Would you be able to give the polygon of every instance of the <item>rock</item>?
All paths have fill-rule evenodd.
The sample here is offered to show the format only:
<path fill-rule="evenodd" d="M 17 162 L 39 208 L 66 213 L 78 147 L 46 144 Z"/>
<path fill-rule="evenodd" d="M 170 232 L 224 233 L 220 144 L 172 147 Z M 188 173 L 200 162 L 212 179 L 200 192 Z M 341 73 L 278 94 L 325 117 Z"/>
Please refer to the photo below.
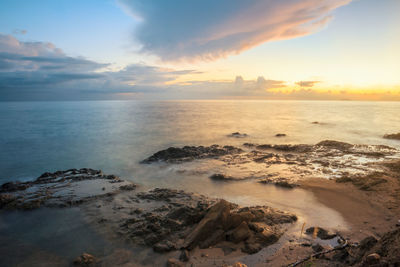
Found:
<path fill-rule="evenodd" d="M 167 267 L 184 267 L 185 265 L 184 263 L 176 259 L 172 258 L 170 258 L 169 260 L 168 258 L 167 265 L 166 263 Z"/>
<path fill-rule="evenodd" d="M 332 149 L 343 150 L 347 150 L 353 147 L 353 145 L 348 143 L 332 140 L 325 140 L 316 144 L 316 146 L 324 147 Z"/>
<path fill-rule="evenodd" d="M 295 184 L 286 178 L 279 177 L 277 178 L 265 178 L 257 181 L 260 183 L 267 184 L 272 184 L 276 186 L 291 189 L 297 187 L 297 184 Z"/>
<path fill-rule="evenodd" d="M 378 241 L 375 237 L 371 236 L 369 236 L 360 241 L 359 249 L 364 253 L 372 248 Z"/>
<path fill-rule="evenodd" d="M 214 174 L 209 177 L 210 179 L 218 181 L 225 181 L 234 180 L 236 179 L 231 176 L 228 176 L 223 174 L 217 173 L 218 174 Z"/>
<path fill-rule="evenodd" d="M 230 203 L 224 200 L 220 200 L 218 203 L 211 207 L 207 214 L 205 216 L 188 236 L 185 241 L 184 246 L 190 250 L 196 246 L 202 241 L 208 238 L 215 230 L 223 228 L 228 224 L 228 220 L 229 213 L 232 207 Z"/>
<path fill-rule="evenodd" d="M 169 241 L 164 241 L 166 242 L 161 242 L 156 244 L 153 246 L 153 250 L 156 252 L 162 253 L 171 251 L 176 249 L 176 245 Z"/>
<path fill-rule="evenodd" d="M 16 200 L 16 197 L 14 195 L 10 194 L 0 194 L 0 208 L 6 207 L 7 206 L 11 204 Z"/>
<path fill-rule="evenodd" d="M 373 254 L 369 254 L 366 258 L 366 263 L 371 265 L 372 264 L 378 264 L 381 258 L 381 256 L 380 255 L 376 253 L 371 253 Z"/>
<path fill-rule="evenodd" d="M 95 264 L 97 260 L 93 255 L 87 253 L 83 253 L 83 254 L 76 258 L 73 262 L 74 265 L 77 266 L 91 266 Z"/>
<path fill-rule="evenodd" d="M 182 262 L 186 262 L 189 261 L 190 257 L 190 255 L 188 251 L 184 249 L 183 251 L 182 249 L 182 251 L 179 258 Z"/>
<path fill-rule="evenodd" d="M 326 230 L 322 228 L 318 227 L 317 230 L 317 237 L 318 237 L 323 240 L 331 239 L 337 236 L 336 233 L 329 232 Z M 314 234 L 315 227 L 311 227 L 307 229 L 306 228 L 306 233 L 310 235 Z"/>
<path fill-rule="evenodd" d="M 287 135 L 283 133 L 279 133 L 274 136 L 279 137 L 284 137 Z"/>
<path fill-rule="evenodd" d="M 30 185 L 30 183 L 29 182 L 25 183 L 23 183 L 16 181 L 18 182 L 12 182 L 4 183 L 0 188 L 0 192 L 12 192 L 16 191 L 23 190 L 27 189 Z"/>
<path fill-rule="evenodd" d="M 398 134 L 386 134 L 382 137 L 386 139 L 400 140 L 400 133 L 396 133 Z"/>
<path fill-rule="evenodd" d="M 264 246 L 267 246 L 272 244 L 278 241 L 280 236 L 277 232 L 273 231 L 270 229 L 264 229 L 263 231 L 256 234 L 256 240 Z"/>
<path fill-rule="evenodd" d="M 247 267 L 247 265 L 239 262 L 237 262 L 233 264 L 232 267 Z"/>
<path fill-rule="evenodd" d="M 320 252 L 324 250 L 323 246 L 317 243 L 315 244 L 314 244 L 311 246 L 314 251 L 316 252 Z"/>
<path fill-rule="evenodd" d="M 258 252 L 263 248 L 261 244 L 257 243 L 247 242 L 245 242 L 245 246 L 240 250 L 243 252 L 249 254 L 254 254 Z"/>
<path fill-rule="evenodd" d="M 226 136 L 230 137 L 239 138 L 243 138 L 249 136 L 245 133 L 243 133 L 243 134 L 239 132 L 236 132 L 232 133 Z"/>
<path fill-rule="evenodd" d="M 119 187 L 120 190 L 124 190 L 128 191 L 136 189 L 137 185 L 135 184 L 129 184 L 127 185 L 123 185 Z"/>
<path fill-rule="evenodd" d="M 142 161 L 141 163 L 148 164 L 155 162 L 163 162 L 176 163 L 194 160 L 194 159 L 211 158 L 231 154 L 235 154 L 243 152 L 242 149 L 231 146 L 226 146 L 222 147 L 217 145 L 213 145 L 208 147 L 200 146 L 197 147 L 193 146 L 186 146 L 181 148 L 171 147 L 165 150 L 162 150 L 154 154 L 148 158 Z"/>
<path fill-rule="evenodd" d="M 244 221 L 230 233 L 228 233 L 227 238 L 227 240 L 232 241 L 230 242 L 238 243 L 247 239 L 250 237 L 250 230 L 246 222 Z"/>

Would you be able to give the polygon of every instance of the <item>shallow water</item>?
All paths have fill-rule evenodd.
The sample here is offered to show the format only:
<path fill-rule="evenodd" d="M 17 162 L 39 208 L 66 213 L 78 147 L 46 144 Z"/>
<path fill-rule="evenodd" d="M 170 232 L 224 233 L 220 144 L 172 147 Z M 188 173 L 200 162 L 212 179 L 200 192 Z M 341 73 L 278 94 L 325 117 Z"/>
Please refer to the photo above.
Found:
<path fill-rule="evenodd" d="M 106 173 L 115 174 L 139 184 L 143 188 L 165 187 L 182 189 L 228 200 L 243 205 L 267 205 L 296 213 L 302 222 L 321 226 L 345 229 L 347 224 L 339 213 L 318 203 L 310 192 L 298 188 L 291 190 L 256 183 L 251 180 L 236 182 L 218 182 L 210 180 L 208 172 L 189 173 L 184 171 L 186 165 L 141 165 L 139 161 L 162 149 L 172 146 L 221 144 L 239 146 L 245 142 L 265 144 L 287 143 L 298 144 L 315 144 L 322 140 L 329 139 L 358 144 L 383 144 L 400 148 L 400 142 L 381 138 L 384 134 L 400 132 L 400 102 L 347 102 L 313 101 L 183 101 L 171 102 L 101 101 L 95 102 L 0 102 L 0 184 L 8 181 L 34 179 L 43 172 L 85 167 L 102 170 Z M 24 222 L 14 226 L 10 238 L 15 241 L 29 239 L 32 244 L 41 244 L 51 231 L 36 221 L 36 214 L 18 215 L 8 215 L 6 224 L 25 217 Z M 72 221 L 73 215 L 61 214 L 53 217 L 53 223 L 65 236 L 71 226 L 56 218 L 65 218 Z M 79 246 L 79 237 L 72 238 L 75 249 L 69 255 L 63 255 L 69 259 L 81 253 L 85 246 Z M 89 231 L 82 238 L 95 242 L 99 240 L 99 250 L 107 244 Z M 248 133 L 247 138 L 231 138 L 226 136 L 233 132 Z M 219 168 L 210 160 L 199 163 L 215 169 Z M 78 219 L 76 228 L 83 232 L 84 226 Z M 275 138 L 276 133 L 286 133 L 286 137 Z M 0 232 L 4 233 L 5 228 L 0 225 Z M 34 227 L 26 230 L 31 223 Z M 57 243 L 53 239 L 49 244 Z"/>

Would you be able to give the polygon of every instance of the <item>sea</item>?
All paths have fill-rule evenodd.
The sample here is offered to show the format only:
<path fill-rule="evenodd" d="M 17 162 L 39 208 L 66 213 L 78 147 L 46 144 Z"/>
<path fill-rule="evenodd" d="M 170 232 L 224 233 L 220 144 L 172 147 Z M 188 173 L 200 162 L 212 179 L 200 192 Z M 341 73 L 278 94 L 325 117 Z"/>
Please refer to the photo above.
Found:
<path fill-rule="evenodd" d="M 74 168 L 86 168 L 99 169 L 108 174 L 114 174 L 136 183 L 143 188 L 167 187 L 199 193 L 212 197 L 223 198 L 241 205 L 266 205 L 294 212 L 300 217 L 299 221 L 327 227 L 346 227 L 346 223 L 339 213 L 317 202 L 310 192 L 300 189 L 288 190 L 251 182 L 215 183 L 208 178 L 209 173 L 187 174 L 174 165 L 146 165 L 139 162 L 162 149 L 192 145 L 210 145 L 214 144 L 240 146 L 244 143 L 267 144 L 315 144 L 326 139 L 358 144 L 386 145 L 400 149 L 400 141 L 384 139 L 382 135 L 400 132 L 400 102 L 322 101 L 248 101 L 240 100 L 188 101 L 74 101 L 68 102 L 0 102 L 0 184 L 12 181 L 30 181 L 43 173 Z M 19 242 L 46 249 L 54 250 L 57 243 L 57 254 L 71 257 L 83 249 L 93 240 L 99 244 L 96 249 L 101 250 L 105 247 L 104 240 L 93 233 L 77 219 L 79 211 L 41 210 L 29 213 L 13 212 L 0 217 L 0 232 L 3 236 L 0 246 L 20 248 Z M 248 135 L 244 138 L 233 138 L 228 136 L 236 131 Z M 287 135 L 278 139 L 275 135 L 280 133 Z M 87 236 L 87 245 L 80 236 Z M 71 231 L 75 232 L 76 236 L 71 236 Z M 64 240 L 60 246 L 59 240 Z"/>

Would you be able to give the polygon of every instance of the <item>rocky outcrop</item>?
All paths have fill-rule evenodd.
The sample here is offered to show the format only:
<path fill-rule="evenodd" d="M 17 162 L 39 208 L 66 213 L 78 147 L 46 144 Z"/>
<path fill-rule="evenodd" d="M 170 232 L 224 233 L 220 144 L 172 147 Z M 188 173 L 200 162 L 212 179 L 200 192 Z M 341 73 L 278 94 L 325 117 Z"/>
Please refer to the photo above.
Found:
<path fill-rule="evenodd" d="M 385 134 L 383 137 L 383 138 L 388 139 L 396 140 L 400 140 L 400 133 L 396 133 L 398 134 Z"/>
<path fill-rule="evenodd" d="M 72 169 L 64 171 L 59 171 L 52 173 L 46 172 L 33 181 L 23 182 L 12 182 L 6 183 L 0 186 L 0 208 L 7 209 L 34 209 L 42 206 L 53 207 L 65 207 L 80 204 L 89 200 L 104 196 L 108 196 L 117 193 L 121 190 L 132 190 L 136 188 L 136 185 L 127 181 L 123 181 L 118 177 L 114 175 L 106 175 L 98 170 L 85 168 L 81 169 Z"/>
<path fill-rule="evenodd" d="M 294 188 L 298 186 L 299 185 L 286 178 L 280 177 L 266 177 L 268 178 L 264 178 L 257 181 L 260 183 L 265 184 L 271 184 L 276 185 L 276 186 L 290 189 Z"/>
<path fill-rule="evenodd" d="M 181 148 L 171 147 L 167 149 L 159 151 L 148 158 L 142 161 L 141 163 L 148 163 L 146 164 L 157 162 L 179 163 L 180 162 L 191 161 L 197 159 L 209 158 L 218 157 L 226 155 L 240 153 L 244 151 L 242 149 L 231 146 L 225 146 L 213 145 L 208 147 L 200 146 L 185 146 Z"/>
<path fill-rule="evenodd" d="M 198 246 L 201 248 L 206 248 L 211 246 L 215 246 L 218 242 L 227 241 L 237 243 L 243 242 L 242 251 L 248 253 L 256 253 L 264 247 L 275 243 L 283 232 L 274 226 L 285 223 L 292 223 L 298 219 L 295 215 L 280 212 L 267 207 L 261 207 L 239 208 L 235 205 L 224 200 L 221 200 L 210 208 L 206 215 L 186 238 L 183 246 L 190 250 Z M 245 248 L 252 245 L 252 251 Z"/>

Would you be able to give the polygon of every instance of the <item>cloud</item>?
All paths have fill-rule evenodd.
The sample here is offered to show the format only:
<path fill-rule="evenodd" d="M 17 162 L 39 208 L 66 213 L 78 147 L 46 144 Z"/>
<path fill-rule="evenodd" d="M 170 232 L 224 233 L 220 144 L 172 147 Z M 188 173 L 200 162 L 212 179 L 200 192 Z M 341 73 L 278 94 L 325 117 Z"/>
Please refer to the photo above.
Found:
<path fill-rule="evenodd" d="M 237 54 L 268 41 L 289 39 L 307 35 L 315 32 L 323 27 L 332 19 L 331 12 L 341 6 L 348 4 L 352 0 L 331 0 L 327 1 L 315 0 L 266 0 L 262 1 L 256 0 L 204 0 L 200 1 L 172 0 L 167 1 L 157 0 L 119 0 L 124 9 L 140 22 L 134 33 L 134 37 L 142 46 L 142 51 L 158 55 L 163 60 L 195 59 L 212 60 L 233 54 Z"/>
<path fill-rule="evenodd" d="M 159 91 L 164 84 L 186 74 L 199 73 L 193 70 L 178 70 L 168 69 L 142 64 L 132 64 L 117 72 L 107 71 L 108 64 L 103 64 L 80 57 L 71 57 L 67 55 L 53 44 L 44 42 L 22 42 L 10 35 L 0 34 L 0 100 L 31 100 L 76 99 L 86 98 L 95 99 L 112 99 L 113 94 L 141 92 L 149 93 Z"/>
<path fill-rule="evenodd" d="M 178 70 L 146 65 L 142 63 L 132 64 L 119 71 L 108 71 L 109 64 L 100 63 L 81 57 L 70 57 L 51 43 L 39 42 L 21 42 L 14 37 L 0 34 L 0 100 L 88 100 L 111 99 L 125 99 L 141 97 L 143 99 L 240 99 L 370 99 L 400 100 L 400 94 L 392 93 L 351 94 L 344 92 L 321 92 L 309 89 L 293 90 L 293 86 L 282 80 L 265 79 L 261 76 L 253 80 L 247 80 L 240 76 L 234 77 L 230 80 L 220 81 L 185 80 L 184 76 L 188 74 L 192 77 L 201 72 L 191 69 Z M 314 85 L 317 81 L 301 81 L 296 84 L 305 87 Z M 180 79 L 186 81 L 180 83 Z"/>
<path fill-rule="evenodd" d="M 320 81 L 298 81 L 300 82 L 296 82 L 295 84 L 301 87 L 306 87 L 308 88 L 313 87 L 316 83 L 320 83 Z"/>

